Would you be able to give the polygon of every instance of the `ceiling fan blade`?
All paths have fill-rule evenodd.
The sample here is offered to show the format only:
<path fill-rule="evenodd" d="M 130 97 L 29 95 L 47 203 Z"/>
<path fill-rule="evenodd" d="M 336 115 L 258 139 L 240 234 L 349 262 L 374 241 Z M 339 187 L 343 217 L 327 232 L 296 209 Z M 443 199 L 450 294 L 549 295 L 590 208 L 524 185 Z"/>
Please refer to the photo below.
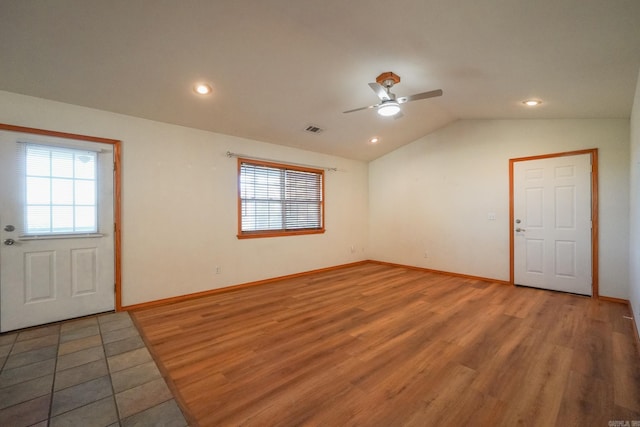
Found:
<path fill-rule="evenodd" d="M 344 113 L 349 113 L 363 110 L 368 109 L 370 109 L 378 107 L 381 104 L 375 104 L 377 105 L 372 105 L 370 106 L 353 109 L 342 112 Z"/>
<path fill-rule="evenodd" d="M 369 85 L 379 98 L 384 101 L 387 100 L 391 99 L 389 95 L 383 86 L 377 83 L 369 83 Z"/>
<path fill-rule="evenodd" d="M 397 102 L 401 104 L 406 102 L 424 99 L 441 96 L 443 95 L 443 91 L 439 89 L 435 90 L 412 95 L 407 97 L 402 97 L 397 99 Z"/>

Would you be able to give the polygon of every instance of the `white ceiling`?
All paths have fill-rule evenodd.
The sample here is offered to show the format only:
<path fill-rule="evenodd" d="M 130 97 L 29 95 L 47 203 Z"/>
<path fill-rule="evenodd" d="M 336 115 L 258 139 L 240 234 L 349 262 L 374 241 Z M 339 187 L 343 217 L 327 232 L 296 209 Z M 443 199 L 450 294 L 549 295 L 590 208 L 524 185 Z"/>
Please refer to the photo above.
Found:
<path fill-rule="evenodd" d="M 0 89 L 114 112 L 362 160 L 374 159 L 458 119 L 513 118 L 629 118 L 640 61 L 640 0 L 278 0 L 0 0 Z M 373 109 L 343 115 L 345 110 L 377 103 L 377 97 L 366 84 L 385 71 L 394 71 L 403 81 L 392 90 L 399 96 L 441 88 L 444 96 L 403 104 L 404 117 L 397 120 L 379 117 Z M 191 91 L 194 81 L 209 81 L 215 92 L 204 99 Z M 544 104 L 536 109 L 525 108 L 520 101 L 531 97 L 543 99 Z M 310 123 L 325 129 L 318 135 L 303 132 Z M 377 135 L 381 141 L 373 146 L 367 141 Z"/>

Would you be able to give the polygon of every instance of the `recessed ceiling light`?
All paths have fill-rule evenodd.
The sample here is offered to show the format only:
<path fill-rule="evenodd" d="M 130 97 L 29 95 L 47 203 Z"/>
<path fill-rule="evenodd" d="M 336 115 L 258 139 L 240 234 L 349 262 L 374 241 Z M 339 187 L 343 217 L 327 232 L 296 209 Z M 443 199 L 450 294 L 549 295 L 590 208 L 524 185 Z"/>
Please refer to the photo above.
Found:
<path fill-rule="evenodd" d="M 375 137 L 374 137 L 369 140 L 369 141 L 371 144 L 375 144 L 379 142 L 379 138 Z"/>
<path fill-rule="evenodd" d="M 209 84 L 203 83 L 199 83 L 194 85 L 194 91 L 199 94 L 202 95 L 207 95 L 211 93 L 212 92 L 212 88 Z"/>
<path fill-rule="evenodd" d="M 523 105 L 524 104 L 531 107 L 537 106 L 543 103 L 541 102 L 543 101 L 532 99 L 528 100 L 523 101 Z"/>

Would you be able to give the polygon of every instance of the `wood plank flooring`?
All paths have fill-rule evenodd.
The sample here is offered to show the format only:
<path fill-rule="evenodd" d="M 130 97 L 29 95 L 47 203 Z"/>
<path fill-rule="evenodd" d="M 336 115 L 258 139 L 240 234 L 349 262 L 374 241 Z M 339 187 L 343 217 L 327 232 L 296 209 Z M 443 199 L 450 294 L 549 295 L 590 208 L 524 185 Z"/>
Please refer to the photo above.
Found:
<path fill-rule="evenodd" d="M 251 425 L 395 426 L 456 425 L 493 426 L 607 426 L 610 420 L 640 420 L 640 359 L 626 305 L 548 291 L 507 286 L 369 263 L 134 312 L 133 316 L 194 426 Z"/>

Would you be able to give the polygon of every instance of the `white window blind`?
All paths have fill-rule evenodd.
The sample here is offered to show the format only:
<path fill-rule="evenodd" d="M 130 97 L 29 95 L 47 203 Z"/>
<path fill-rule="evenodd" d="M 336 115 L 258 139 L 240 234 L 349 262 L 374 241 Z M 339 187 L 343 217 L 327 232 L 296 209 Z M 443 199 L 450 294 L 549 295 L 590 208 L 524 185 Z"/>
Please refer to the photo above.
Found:
<path fill-rule="evenodd" d="M 284 165 L 268 164 L 240 159 L 240 174 L 239 178 L 240 192 L 240 233 L 272 232 L 293 233 L 304 230 L 323 230 L 323 171 L 300 168 Z"/>
<path fill-rule="evenodd" d="M 97 233 L 97 152 L 32 144 L 25 144 L 25 234 L 30 235 L 89 233 Z"/>

